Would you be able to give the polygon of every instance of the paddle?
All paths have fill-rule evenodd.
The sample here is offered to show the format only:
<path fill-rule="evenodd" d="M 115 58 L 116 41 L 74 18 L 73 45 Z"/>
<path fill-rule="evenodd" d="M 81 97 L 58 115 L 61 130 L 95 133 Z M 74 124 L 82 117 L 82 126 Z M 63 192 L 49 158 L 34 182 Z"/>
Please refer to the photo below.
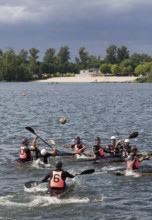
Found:
<path fill-rule="evenodd" d="M 37 134 L 32 127 L 25 127 L 26 129 L 37 136 L 48 146 L 54 150 L 54 148 L 48 143 L 38 135 Z M 71 156 L 76 155 L 74 153 L 70 153 L 57 150 L 57 156 Z"/>
<path fill-rule="evenodd" d="M 41 184 L 43 182 L 39 181 L 36 181 L 35 180 L 27 182 L 23 185 L 27 188 L 32 188 L 37 186 Z M 89 169 L 82 171 L 82 172 L 75 175 L 75 176 L 82 175 L 91 174 L 95 172 L 95 169 Z"/>
<path fill-rule="evenodd" d="M 76 174 L 77 175 L 82 175 L 91 174 L 95 172 L 95 169 L 88 169 L 86 170 L 85 170 L 80 173 Z"/>
<path fill-rule="evenodd" d="M 54 148 L 43 139 L 38 135 L 36 133 L 33 128 L 29 127 L 25 127 L 26 129 L 37 136 L 48 146 L 54 150 Z"/>
<path fill-rule="evenodd" d="M 129 135 L 128 139 L 132 139 L 138 137 L 139 133 L 138 132 L 134 132 Z"/>

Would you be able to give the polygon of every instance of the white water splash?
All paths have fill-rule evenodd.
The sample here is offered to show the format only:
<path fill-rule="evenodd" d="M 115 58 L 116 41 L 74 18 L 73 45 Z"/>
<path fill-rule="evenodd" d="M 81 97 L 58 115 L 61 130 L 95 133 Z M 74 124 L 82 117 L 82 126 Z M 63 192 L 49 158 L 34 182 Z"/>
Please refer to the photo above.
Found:
<path fill-rule="evenodd" d="M 102 196 L 98 198 L 93 200 L 93 202 L 103 202 L 107 197 L 103 195 Z"/>
<path fill-rule="evenodd" d="M 29 193 L 36 192 L 46 192 L 48 190 L 47 185 L 47 183 L 42 183 L 34 187 L 30 188 L 28 188 L 24 186 L 24 191 Z"/>
<path fill-rule="evenodd" d="M 13 200 L 12 196 L 5 196 L 0 198 L 0 206 L 5 207 L 5 206 L 10 207 L 26 207 L 30 208 L 37 207 L 43 207 L 48 206 L 54 204 L 69 204 L 74 203 L 72 204 L 79 203 L 87 203 L 91 200 L 90 199 L 86 197 L 87 198 L 78 198 L 60 199 L 55 197 L 43 196 L 32 196 L 28 199 L 32 200 L 30 202 L 28 201 L 24 203 L 20 202 L 12 201 Z"/>
<path fill-rule="evenodd" d="M 137 172 L 135 172 L 131 170 L 132 171 L 127 171 L 126 169 L 125 174 L 125 176 L 127 176 L 140 177 L 141 175 Z"/>
<path fill-rule="evenodd" d="M 36 159 L 38 160 L 33 161 L 31 165 L 33 168 L 39 168 L 37 169 L 42 168 L 48 168 L 48 170 L 51 166 L 52 165 L 48 164 L 43 163 L 40 159 Z"/>

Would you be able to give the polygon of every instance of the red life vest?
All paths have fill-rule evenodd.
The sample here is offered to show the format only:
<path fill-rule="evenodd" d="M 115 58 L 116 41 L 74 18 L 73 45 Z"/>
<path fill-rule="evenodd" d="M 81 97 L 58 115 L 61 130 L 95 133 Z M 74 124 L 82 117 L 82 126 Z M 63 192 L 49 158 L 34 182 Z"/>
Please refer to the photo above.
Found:
<path fill-rule="evenodd" d="M 99 151 L 97 152 L 99 152 L 98 157 L 94 152 L 94 157 L 96 160 L 96 158 L 101 156 L 102 158 L 104 155 L 104 151 L 103 147 L 100 147 Z"/>
<path fill-rule="evenodd" d="M 20 152 L 19 158 L 22 159 L 27 159 L 27 157 L 26 146 L 22 146 Z"/>
<path fill-rule="evenodd" d="M 65 184 L 65 183 L 61 176 L 62 175 L 62 171 L 52 171 L 52 175 L 53 174 L 51 179 L 50 182 L 50 187 L 53 188 L 51 187 L 56 188 L 64 188 Z"/>
<path fill-rule="evenodd" d="M 139 167 L 139 159 L 136 159 L 133 165 L 133 169 L 138 169 Z"/>
<path fill-rule="evenodd" d="M 104 156 L 104 150 L 101 146 L 99 153 L 100 153 L 100 156 Z"/>
<path fill-rule="evenodd" d="M 79 154 L 80 152 L 80 148 L 79 150 L 78 145 L 77 143 L 74 147 L 74 153 Z"/>

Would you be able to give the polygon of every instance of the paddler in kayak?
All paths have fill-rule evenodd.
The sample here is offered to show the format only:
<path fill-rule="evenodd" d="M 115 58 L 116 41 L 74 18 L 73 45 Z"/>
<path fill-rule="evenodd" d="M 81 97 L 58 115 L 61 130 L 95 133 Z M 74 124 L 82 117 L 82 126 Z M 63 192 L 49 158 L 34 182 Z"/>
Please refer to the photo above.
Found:
<path fill-rule="evenodd" d="M 117 141 L 115 148 L 115 155 L 125 158 L 127 158 L 128 154 L 128 152 L 130 152 L 133 147 L 133 146 L 130 145 L 130 140 L 128 139 L 124 139 Z"/>
<path fill-rule="evenodd" d="M 51 152 L 47 152 L 46 149 L 42 149 L 40 153 L 40 158 L 43 163 L 48 164 L 49 164 L 50 160 L 49 162 L 49 158 L 52 156 L 56 156 L 57 154 L 57 150 L 54 148 Z"/>
<path fill-rule="evenodd" d="M 29 140 L 26 138 L 22 140 L 22 145 L 20 149 L 19 155 L 19 159 L 16 160 L 19 162 L 24 162 L 22 163 L 27 162 L 31 161 L 31 154 L 30 150 L 28 146 L 29 144 Z"/>
<path fill-rule="evenodd" d="M 138 149 L 135 147 L 131 150 L 131 149 L 127 151 L 127 155 L 128 154 L 126 161 L 127 159 L 127 166 L 126 171 L 137 171 L 139 170 L 140 162 L 144 161 L 143 160 L 147 159 L 148 156 L 147 155 L 141 156 L 137 156 Z"/>
<path fill-rule="evenodd" d="M 63 165 L 61 161 L 56 161 L 55 164 L 55 169 L 51 171 L 48 175 L 47 174 L 41 182 L 47 182 L 48 179 L 50 179 L 49 182 L 49 193 L 54 192 L 54 193 L 57 192 L 57 193 L 59 192 L 63 192 L 66 187 L 66 178 L 73 178 L 76 176 L 72 174 L 71 174 L 68 172 L 63 170 L 62 167 Z"/>
<path fill-rule="evenodd" d="M 99 159 L 105 156 L 105 149 L 102 145 L 101 147 L 101 139 L 98 137 L 96 137 L 95 140 L 95 144 L 92 149 L 93 149 L 93 154 L 95 159 Z"/>
<path fill-rule="evenodd" d="M 79 155 L 83 154 L 86 149 L 86 145 L 82 142 L 81 141 L 80 137 L 76 137 L 75 140 L 76 142 L 73 144 L 65 147 L 69 149 L 71 149 L 69 148 L 73 149 L 75 154 L 81 154 Z"/>
<path fill-rule="evenodd" d="M 115 136 L 111 136 L 110 141 L 110 145 L 109 143 L 107 147 L 106 145 L 105 151 L 106 149 L 106 153 L 111 153 L 109 154 L 114 155 L 118 153 L 117 150 L 118 152 L 118 148 L 116 148 L 116 137 Z"/>

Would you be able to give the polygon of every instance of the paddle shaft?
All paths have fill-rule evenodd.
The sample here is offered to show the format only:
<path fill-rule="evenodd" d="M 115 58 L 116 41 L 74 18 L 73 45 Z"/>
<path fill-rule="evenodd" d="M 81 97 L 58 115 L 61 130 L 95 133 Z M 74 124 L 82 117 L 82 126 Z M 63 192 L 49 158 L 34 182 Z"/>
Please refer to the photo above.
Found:
<path fill-rule="evenodd" d="M 40 138 L 46 145 L 52 149 L 55 149 L 43 139 L 38 135 L 36 133 L 33 128 L 29 127 L 25 127 L 26 129 Z"/>

